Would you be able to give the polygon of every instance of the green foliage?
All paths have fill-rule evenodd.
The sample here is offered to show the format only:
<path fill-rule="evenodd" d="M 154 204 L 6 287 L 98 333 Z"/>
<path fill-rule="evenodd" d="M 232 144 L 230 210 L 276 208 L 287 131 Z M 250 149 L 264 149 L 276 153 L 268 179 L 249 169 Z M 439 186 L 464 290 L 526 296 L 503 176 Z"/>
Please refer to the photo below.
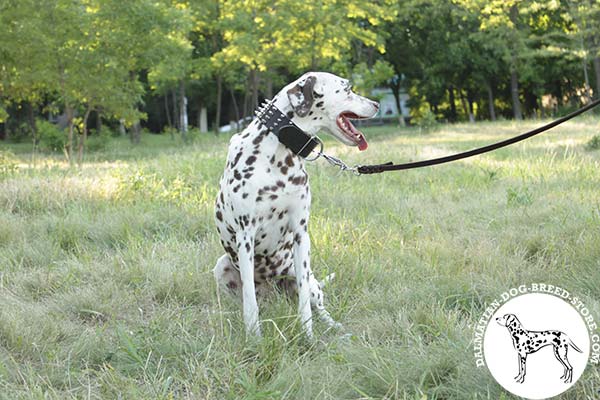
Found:
<path fill-rule="evenodd" d="M 386 61 L 381 60 L 377 60 L 371 68 L 364 62 L 358 64 L 353 68 L 352 79 L 353 86 L 357 92 L 367 96 L 370 95 L 371 90 L 379 86 L 383 85 L 394 76 L 394 70 L 391 64 Z"/>
<path fill-rule="evenodd" d="M 38 132 L 39 145 L 41 149 L 54 152 L 63 152 L 67 143 L 67 133 L 56 125 L 46 120 L 39 119 L 36 123 Z"/>
<path fill-rule="evenodd" d="M 591 151 L 600 150 L 600 135 L 595 135 L 586 143 L 585 147 L 586 149 Z"/>
<path fill-rule="evenodd" d="M 436 116 L 429 108 L 424 113 L 420 114 L 418 118 L 415 118 L 415 121 L 418 127 L 419 127 L 426 132 L 430 132 L 439 126 Z"/>
<path fill-rule="evenodd" d="M 18 160 L 12 152 L 5 150 L 0 150 L 0 177 L 11 175 L 18 171 Z"/>
<path fill-rule="evenodd" d="M 95 130 L 91 130 L 86 142 L 87 150 L 93 152 L 101 151 L 106 149 L 113 134 L 107 129 L 103 129 L 99 135 Z"/>

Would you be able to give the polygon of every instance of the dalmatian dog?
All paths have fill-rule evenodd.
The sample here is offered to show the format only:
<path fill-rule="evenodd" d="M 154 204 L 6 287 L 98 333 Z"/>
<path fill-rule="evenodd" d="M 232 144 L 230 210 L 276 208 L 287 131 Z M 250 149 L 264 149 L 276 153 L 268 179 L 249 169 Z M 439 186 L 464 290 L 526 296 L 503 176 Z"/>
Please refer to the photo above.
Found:
<path fill-rule="evenodd" d="M 220 288 L 241 296 L 246 334 L 260 336 L 259 315 L 256 295 L 269 287 L 278 286 L 291 293 L 297 293 L 300 320 L 307 337 L 312 338 L 312 309 L 329 327 L 340 327 L 325 309 L 322 288 L 323 284 L 317 281 L 311 269 L 308 227 L 311 195 L 305 164 L 306 160 L 281 143 L 276 135 L 257 118 L 253 120 L 245 130 L 231 138 L 224 172 L 221 181 L 215 209 L 216 225 L 225 254 L 219 258 L 213 272 Z M 342 143 L 365 150 L 367 143 L 363 134 L 354 127 L 350 120 L 374 117 L 380 107 L 377 103 L 354 93 L 348 80 L 323 72 L 310 72 L 284 87 L 273 99 L 271 104 L 303 131 L 312 136 L 323 130 L 331 134 Z"/>
<path fill-rule="evenodd" d="M 513 342 L 513 346 L 518 351 L 519 372 L 515 379 L 518 383 L 523 383 L 526 375 L 526 363 L 527 355 L 534 353 L 546 346 L 552 345 L 556 359 L 560 362 L 564 369 L 564 373 L 561 377 L 566 384 L 572 382 L 572 374 L 573 368 L 569 362 L 567 356 L 569 346 L 581 354 L 582 352 L 571 340 L 565 333 L 557 330 L 539 331 L 533 331 L 525 330 L 518 319 L 515 314 L 507 314 L 501 317 L 495 319 L 499 325 L 507 327 Z"/>

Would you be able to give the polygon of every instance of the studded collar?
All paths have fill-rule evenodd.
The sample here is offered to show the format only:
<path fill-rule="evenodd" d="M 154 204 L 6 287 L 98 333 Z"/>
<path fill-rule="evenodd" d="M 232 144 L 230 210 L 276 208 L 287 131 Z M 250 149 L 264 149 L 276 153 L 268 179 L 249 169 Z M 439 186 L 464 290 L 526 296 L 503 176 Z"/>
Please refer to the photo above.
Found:
<path fill-rule="evenodd" d="M 310 135 L 301 129 L 289 118 L 285 115 L 275 106 L 272 100 L 263 103 L 255 113 L 256 117 L 260 123 L 264 126 L 273 134 L 278 138 L 279 142 L 291 150 L 295 154 L 303 158 L 307 158 L 317 145 L 323 144 L 318 137 Z"/>

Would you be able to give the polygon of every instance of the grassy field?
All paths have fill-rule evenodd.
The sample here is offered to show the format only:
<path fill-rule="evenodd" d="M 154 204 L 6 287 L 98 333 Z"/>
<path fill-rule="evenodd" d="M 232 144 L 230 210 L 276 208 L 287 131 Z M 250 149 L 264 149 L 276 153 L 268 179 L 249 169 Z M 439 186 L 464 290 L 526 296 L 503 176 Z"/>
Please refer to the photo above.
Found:
<path fill-rule="evenodd" d="M 113 139 L 104 150 L 90 154 L 82 168 L 69 168 L 59 156 L 39 155 L 33 167 L 27 145 L 0 145 L 15 154 L 15 164 L 0 164 L 0 398 L 189 399 L 340 399 L 373 398 L 428 399 L 504 399 L 513 397 L 498 386 L 485 368 L 476 368 L 471 346 L 473 327 L 488 303 L 506 289 L 525 283 L 542 282 L 559 285 L 578 295 L 599 318 L 600 310 L 600 151 L 587 150 L 584 145 L 599 132 L 599 118 L 581 118 L 531 140 L 493 153 L 444 166 L 376 176 L 357 177 L 341 173 L 321 160 L 309 166 L 313 197 L 311 228 L 313 267 L 318 278 L 335 271 L 337 279 L 325 289 L 329 312 L 346 327 L 344 332 L 329 332 L 317 321 L 315 342 L 307 343 L 297 325 L 295 302 L 277 294 L 260 302 L 264 339 L 258 343 L 245 341 L 239 301 L 217 295 L 211 270 L 221 253 L 212 217 L 218 180 L 224 164 L 228 137 L 203 136 L 189 147 L 166 136 L 144 136 L 142 145 L 134 148 L 125 140 Z M 519 123 L 485 123 L 445 126 L 432 133 L 420 133 L 415 129 L 369 128 L 370 148 L 364 154 L 328 139 L 326 149 L 353 164 L 428 158 L 489 143 L 540 125 L 540 121 Z M 600 384 L 600 369 L 588 367 L 582 379 L 562 399 L 596 399 Z M 340 338 L 345 331 L 353 334 L 349 340 Z"/>

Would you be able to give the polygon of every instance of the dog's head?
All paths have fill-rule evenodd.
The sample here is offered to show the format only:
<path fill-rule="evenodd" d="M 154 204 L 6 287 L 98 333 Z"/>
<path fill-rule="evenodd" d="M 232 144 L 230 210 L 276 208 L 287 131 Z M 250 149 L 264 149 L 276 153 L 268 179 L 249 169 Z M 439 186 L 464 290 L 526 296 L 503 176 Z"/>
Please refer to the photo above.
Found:
<path fill-rule="evenodd" d="M 364 135 L 354 127 L 350 120 L 372 118 L 380 108 L 378 103 L 356 94 L 352 91 L 352 87 L 349 81 L 333 74 L 322 72 L 309 72 L 304 75 L 284 88 L 282 92 L 286 96 L 293 113 L 294 122 L 307 133 L 315 134 L 320 130 L 326 130 L 343 143 L 350 146 L 358 146 L 360 150 L 364 150 L 368 147 Z"/>
<path fill-rule="evenodd" d="M 517 318 L 514 314 L 505 314 L 504 316 L 496 318 L 496 321 L 499 325 L 507 327 L 515 327 L 519 324 L 519 320 Z"/>

